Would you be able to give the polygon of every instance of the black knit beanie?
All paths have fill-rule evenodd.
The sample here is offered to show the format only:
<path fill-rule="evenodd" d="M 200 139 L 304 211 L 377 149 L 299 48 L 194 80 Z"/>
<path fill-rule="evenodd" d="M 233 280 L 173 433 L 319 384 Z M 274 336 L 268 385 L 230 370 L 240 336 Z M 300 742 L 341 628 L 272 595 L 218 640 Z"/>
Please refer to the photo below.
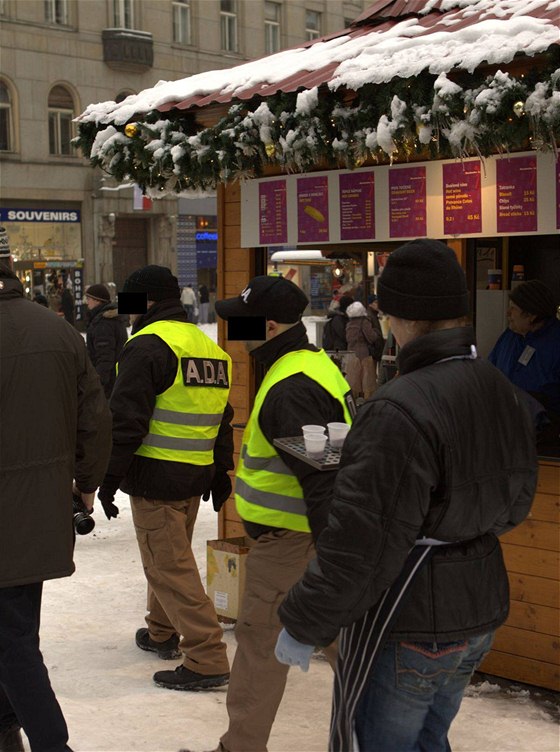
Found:
<path fill-rule="evenodd" d="M 392 252 L 379 279 L 377 287 L 379 309 L 384 313 L 408 320 L 426 320 L 430 321 L 460 318 L 468 313 L 468 294 L 465 275 L 453 251 L 440 241 L 431 239 L 419 239 L 409 242 Z"/>
<path fill-rule="evenodd" d="M 512 290 L 509 295 L 510 300 L 522 310 L 527 313 L 536 315 L 542 319 L 556 316 L 557 305 L 552 292 L 545 284 L 538 280 L 531 280 L 522 283 Z"/>
<path fill-rule="evenodd" d="M 157 265 L 148 265 L 132 273 L 126 280 L 123 287 L 123 293 L 147 293 L 147 299 L 156 302 L 166 299 L 180 299 L 181 294 L 177 278 L 171 272 L 169 268 Z"/>
<path fill-rule="evenodd" d="M 86 296 L 91 298 L 97 301 L 106 303 L 110 302 L 110 294 L 108 289 L 105 285 L 101 284 L 93 284 L 88 287 L 85 293 Z"/>

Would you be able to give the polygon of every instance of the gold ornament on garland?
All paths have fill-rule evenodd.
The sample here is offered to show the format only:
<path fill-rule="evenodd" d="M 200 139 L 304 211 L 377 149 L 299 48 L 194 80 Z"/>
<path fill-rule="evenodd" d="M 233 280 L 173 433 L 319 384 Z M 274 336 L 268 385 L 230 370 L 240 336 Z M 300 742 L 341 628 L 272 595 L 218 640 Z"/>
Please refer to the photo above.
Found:
<path fill-rule="evenodd" d="M 365 157 L 363 156 L 357 156 L 354 161 L 356 167 L 361 167 L 365 162 Z"/>
<path fill-rule="evenodd" d="M 124 131 L 125 135 L 130 138 L 132 138 L 138 135 L 139 131 L 139 130 L 138 126 L 134 123 L 130 123 L 125 126 Z"/>
<path fill-rule="evenodd" d="M 276 149 L 275 145 L 272 143 L 268 143 L 266 144 L 265 145 L 265 151 L 268 157 L 271 158 L 275 155 Z"/>
<path fill-rule="evenodd" d="M 518 118 L 525 114 L 524 107 L 524 102 L 520 101 L 518 101 L 514 103 L 513 107 L 513 111 L 514 113 Z"/>

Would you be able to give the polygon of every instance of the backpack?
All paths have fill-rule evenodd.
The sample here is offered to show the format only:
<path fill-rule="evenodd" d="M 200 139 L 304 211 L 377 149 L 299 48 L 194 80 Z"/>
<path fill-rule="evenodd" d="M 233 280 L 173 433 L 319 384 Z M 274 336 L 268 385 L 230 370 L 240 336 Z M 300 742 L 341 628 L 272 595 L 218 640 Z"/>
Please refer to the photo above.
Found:
<path fill-rule="evenodd" d="M 329 318 L 325 324 L 323 331 L 322 348 L 326 350 L 334 350 L 334 340 L 332 330 L 332 318 Z"/>
<path fill-rule="evenodd" d="M 385 344 L 385 339 L 378 332 L 375 332 L 379 335 L 373 343 L 368 343 L 368 347 L 369 355 L 376 361 L 380 361 L 382 356 Z M 363 332 L 363 326 L 362 329 Z"/>

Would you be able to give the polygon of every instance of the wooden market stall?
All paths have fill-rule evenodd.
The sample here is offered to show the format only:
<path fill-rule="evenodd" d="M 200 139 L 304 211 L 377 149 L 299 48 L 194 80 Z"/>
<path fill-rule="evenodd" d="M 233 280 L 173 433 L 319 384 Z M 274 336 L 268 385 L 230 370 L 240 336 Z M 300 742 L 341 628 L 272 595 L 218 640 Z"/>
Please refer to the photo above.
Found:
<path fill-rule="evenodd" d="M 373 253 L 418 235 L 445 239 L 469 275 L 474 253 L 501 243 L 493 257 L 509 275 L 508 239 L 538 236 L 543 262 L 536 270 L 560 291 L 560 279 L 552 279 L 560 218 L 556 205 L 560 173 L 555 156 L 560 134 L 560 106 L 554 96 L 556 68 L 560 67 L 557 6 L 554 0 L 490 8 L 486 2 L 378 0 L 347 29 L 293 51 L 204 78 L 205 74 L 155 87 L 110 108 L 91 106 L 81 117 L 80 144 L 85 154 L 120 181 L 131 178 L 153 193 L 218 187 L 218 297 L 237 296 L 253 275 L 266 273 L 269 249 L 280 246 L 344 250 L 365 242 Z M 560 621 L 559 617 L 560 459 L 541 458 L 538 491 L 529 519 L 502 539 L 511 587 L 511 613 L 482 669 L 495 675 L 559 690 Z M 232 401 L 237 455 L 260 376 L 240 342 L 227 342 L 224 322 L 218 322 L 218 339 L 234 359 Z M 220 512 L 218 535 L 223 539 L 244 535 L 231 498 Z M 303 232 L 300 214 L 312 194 L 323 202 L 307 215 L 326 223 L 322 235 Z M 314 177 L 307 195 L 298 179 Z M 345 200 L 353 213 L 348 222 L 341 207 Z M 367 212 L 361 175 L 371 198 Z M 509 281 L 503 278 L 499 285 L 506 298 Z M 475 278 L 471 275 L 473 305 L 476 301 Z"/>

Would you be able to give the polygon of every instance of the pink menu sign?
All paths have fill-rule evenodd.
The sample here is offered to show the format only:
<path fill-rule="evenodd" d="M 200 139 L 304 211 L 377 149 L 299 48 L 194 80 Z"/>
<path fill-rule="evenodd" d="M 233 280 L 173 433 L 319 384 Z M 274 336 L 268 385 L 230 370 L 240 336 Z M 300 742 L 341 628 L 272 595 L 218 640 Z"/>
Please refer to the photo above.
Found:
<path fill-rule="evenodd" d="M 459 163 L 443 164 L 443 199 L 444 233 L 454 235 L 482 232 L 481 191 L 481 164 L 479 160 L 475 160 Z"/>
<path fill-rule="evenodd" d="M 298 228 L 298 242 L 328 242 L 329 238 L 328 182 L 328 176 L 314 176 L 306 178 L 298 178 L 297 184 Z"/>
<path fill-rule="evenodd" d="M 389 187 L 390 237 L 417 237 L 426 235 L 426 167 L 421 166 L 408 168 L 390 169 L 389 174 Z"/>
<path fill-rule="evenodd" d="M 496 164 L 497 231 L 501 233 L 537 231 L 537 169 L 536 156 L 525 156 L 498 160 Z"/>
<path fill-rule="evenodd" d="M 364 173 L 356 173 L 340 174 L 339 179 L 340 226 L 340 234 L 341 240 L 375 239 L 374 190 L 374 173 L 369 171 Z"/>
<path fill-rule="evenodd" d="M 287 244 L 287 206 L 286 179 L 263 182 L 259 184 L 259 241 L 261 245 L 274 244 Z"/>

